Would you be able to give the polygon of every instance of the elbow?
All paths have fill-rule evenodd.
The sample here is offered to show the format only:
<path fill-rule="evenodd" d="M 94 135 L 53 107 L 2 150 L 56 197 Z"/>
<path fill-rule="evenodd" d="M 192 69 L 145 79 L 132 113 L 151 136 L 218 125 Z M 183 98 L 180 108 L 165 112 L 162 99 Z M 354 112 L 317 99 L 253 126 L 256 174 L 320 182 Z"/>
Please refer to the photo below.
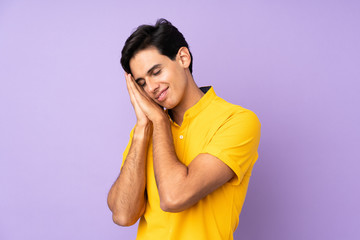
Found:
<path fill-rule="evenodd" d="M 122 211 L 118 209 L 119 210 L 112 211 L 112 218 L 114 223 L 120 226 L 121 226 L 125 227 L 134 225 L 143 214 L 144 214 L 145 210 L 145 203 L 142 208 L 141 207 L 140 212 L 126 211 Z"/>
<path fill-rule="evenodd" d="M 124 226 L 125 227 L 134 225 L 137 221 L 137 219 L 135 220 L 130 218 L 130 217 L 119 214 L 117 214 L 113 213 L 112 218 L 114 223 L 120 226 Z"/>
<path fill-rule="evenodd" d="M 184 200 L 179 196 L 180 197 L 173 197 L 169 195 L 165 196 L 160 197 L 160 207 L 163 211 L 167 212 L 171 212 L 175 213 L 176 212 L 180 212 L 186 209 L 186 205 Z"/>
<path fill-rule="evenodd" d="M 130 216 L 129 214 L 123 213 L 117 209 L 117 207 L 115 203 L 110 197 L 110 194 L 107 200 L 108 206 L 112 213 L 112 219 L 114 223 L 120 226 L 130 226 L 136 223 L 137 220 L 134 221 Z"/>

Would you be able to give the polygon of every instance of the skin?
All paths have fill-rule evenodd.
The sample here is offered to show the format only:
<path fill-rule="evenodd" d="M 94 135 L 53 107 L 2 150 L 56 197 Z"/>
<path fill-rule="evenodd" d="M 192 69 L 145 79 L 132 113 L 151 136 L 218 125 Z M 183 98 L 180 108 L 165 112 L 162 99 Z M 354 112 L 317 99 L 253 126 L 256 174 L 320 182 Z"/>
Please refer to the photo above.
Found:
<path fill-rule="evenodd" d="M 178 52 L 174 61 L 163 55 L 154 48 L 148 48 L 137 53 L 130 61 L 130 67 L 133 75 L 125 73 L 126 82 L 129 94 L 137 119 L 137 123 L 134 129 L 134 135 L 130 149 L 119 176 L 113 185 L 108 196 L 108 204 L 113 214 L 114 222 L 122 226 L 128 226 L 133 224 L 144 214 L 146 203 L 145 187 L 146 183 L 146 153 L 150 137 L 153 141 L 153 162 L 156 181 L 160 198 L 160 206 L 162 210 L 170 212 L 178 212 L 188 209 L 204 197 L 233 178 L 235 174 L 227 165 L 217 158 L 209 154 L 201 154 L 194 158 L 188 167 L 179 161 L 175 152 L 169 118 L 160 106 L 171 109 L 172 117 L 177 124 L 181 125 L 185 111 L 198 102 L 203 94 L 196 85 L 188 68 L 191 61 L 190 53 L 186 47 L 181 47 Z"/>

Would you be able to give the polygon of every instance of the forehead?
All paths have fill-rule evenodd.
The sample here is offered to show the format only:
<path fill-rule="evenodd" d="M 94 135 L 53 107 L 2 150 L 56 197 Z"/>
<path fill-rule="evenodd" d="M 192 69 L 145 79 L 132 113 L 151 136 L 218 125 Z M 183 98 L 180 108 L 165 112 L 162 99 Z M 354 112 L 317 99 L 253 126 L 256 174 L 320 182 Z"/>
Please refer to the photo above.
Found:
<path fill-rule="evenodd" d="M 130 60 L 129 65 L 130 63 L 130 69 L 134 76 L 137 75 L 142 75 L 146 74 L 148 70 L 157 64 L 162 64 L 162 65 L 166 64 L 167 60 L 170 60 L 167 56 L 160 54 L 158 50 L 157 49 L 152 47 L 153 48 L 148 48 L 140 51 L 133 56 Z"/>

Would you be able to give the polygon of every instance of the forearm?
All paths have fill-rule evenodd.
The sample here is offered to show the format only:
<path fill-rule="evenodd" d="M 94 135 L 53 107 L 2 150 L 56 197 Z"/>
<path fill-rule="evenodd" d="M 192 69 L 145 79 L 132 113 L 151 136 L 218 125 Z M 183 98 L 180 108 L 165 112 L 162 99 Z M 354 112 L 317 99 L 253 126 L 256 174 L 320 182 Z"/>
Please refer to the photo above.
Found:
<path fill-rule="evenodd" d="M 181 205 L 183 201 L 180 197 L 184 192 L 188 175 L 188 170 L 187 166 L 180 162 L 177 157 L 174 146 L 170 124 L 169 124 L 168 120 L 160 120 L 153 123 L 154 128 L 153 133 L 153 147 L 154 169 L 156 181 L 158 188 L 160 199 L 161 209 L 171 212 L 173 207 Z"/>
<path fill-rule="evenodd" d="M 137 126 L 135 127 L 131 146 L 121 170 L 120 174 L 110 190 L 108 197 L 108 204 L 110 209 L 113 213 L 114 222 L 120 225 L 133 225 L 143 213 L 145 209 L 146 202 L 145 197 L 146 173 L 146 158 L 149 139 L 151 135 L 151 128 L 150 124 L 145 126 Z"/>

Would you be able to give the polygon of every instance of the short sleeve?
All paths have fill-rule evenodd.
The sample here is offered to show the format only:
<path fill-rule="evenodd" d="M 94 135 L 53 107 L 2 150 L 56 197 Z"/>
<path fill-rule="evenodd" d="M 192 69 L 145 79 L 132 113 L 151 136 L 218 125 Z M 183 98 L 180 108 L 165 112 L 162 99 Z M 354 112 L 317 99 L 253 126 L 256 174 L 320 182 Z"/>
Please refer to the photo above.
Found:
<path fill-rule="evenodd" d="M 230 182 L 235 185 L 240 184 L 249 167 L 257 160 L 258 156 L 257 150 L 259 145 L 260 137 L 260 129 L 261 125 L 258 118 L 252 111 L 245 109 L 244 111 L 238 112 L 231 115 L 221 124 L 215 132 L 209 143 L 205 148 L 203 152 L 213 155 L 225 163 L 233 170 L 236 175 L 236 177 Z"/>
<path fill-rule="evenodd" d="M 123 167 L 125 160 L 130 149 L 130 148 L 132 141 L 134 130 L 134 128 L 133 128 L 130 133 L 129 141 L 123 153 L 123 155 L 121 167 L 120 170 Z"/>

